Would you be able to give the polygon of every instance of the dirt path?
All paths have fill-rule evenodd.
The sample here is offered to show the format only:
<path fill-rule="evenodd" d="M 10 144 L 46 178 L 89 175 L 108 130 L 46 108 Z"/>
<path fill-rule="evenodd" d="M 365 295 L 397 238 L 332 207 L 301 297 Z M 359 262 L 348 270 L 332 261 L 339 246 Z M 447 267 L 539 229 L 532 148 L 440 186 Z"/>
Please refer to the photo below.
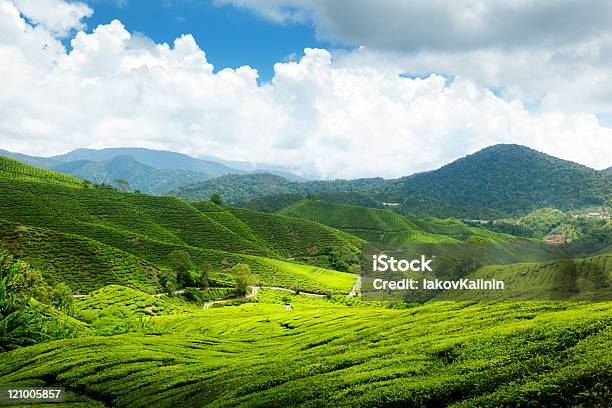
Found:
<path fill-rule="evenodd" d="M 321 298 L 326 297 L 327 295 L 318 293 L 303 291 L 297 291 L 283 287 L 267 286 L 249 286 L 250 292 L 242 296 L 231 298 L 212 301 L 204 303 L 203 309 L 206 310 L 215 303 L 224 303 L 239 300 L 246 300 L 255 298 L 260 289 L 266 289 L 284 291 L 296 294 L 297 293 L 309 296 Z M 357 291 L 361 286 L 361 277 L 359 275 L 351 290 L 347 296 L 352 297 L 357 295 Z M 185 293 L 187 289 L 182 289 L 172 292 L 172 295 Z M 82 298 L 88 296 L 83 294 L 72 295 L 73 298 Z M 166 293 L 158 293 L 151 296 L 158 297 L 169 295 Z"/>
<path fill-rule="evenodd" d="M 361 289 L 361 283 L 362 283 L 360 274 L 358 276 L 356 281 L 353 285 L 351 290 L 347 296 L 349 297 L 353 297 L 357 295 L 357 291 Z"/>
<path fill-rule="evenodd" d="M 238 300 L 246 300 L 255 298 L 260 289 L 269 289 L 274 290 L 285 291 L 290 292 L 295 294 L 297 292 L 291 289 L 281 287 L 267 286 L 249 286 L 250 292 L 243 296 L 233 298 L 217 300 L 207 302 L 203 305 L 203 309 L 206 310 L 215 304 L 224 303 L 230 302 Z M 299 294 L 316 297 L 325 297 L 326 295 L 310 292 L 299 291 Z"/>

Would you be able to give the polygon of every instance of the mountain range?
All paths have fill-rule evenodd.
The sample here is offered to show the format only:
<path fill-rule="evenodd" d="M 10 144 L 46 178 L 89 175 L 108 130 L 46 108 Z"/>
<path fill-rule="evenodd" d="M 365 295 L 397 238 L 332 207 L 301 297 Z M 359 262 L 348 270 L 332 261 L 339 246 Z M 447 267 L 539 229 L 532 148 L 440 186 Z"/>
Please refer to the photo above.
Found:
<path fill-rule="evenodd" d="M 293 181 L 300 181 L 305 179 L 291 173 L 279 170 L 279 166 L 272 166 L 260 165 L 259 169 L 251 170 L 247 169 L 247 164 L 242 162 L 235 162 L 240 168 L 231 167 L 225 164 L 220 159 L 210 160 L 199 159 L 180 153 L 140 148 L 107 148 L 103 149 L 77 149 L 66 154 L 48 157 L 29 156 L 0 149 L 0 156 L 9 157 L 34 166 L 60 172 L 98 184 L 111 184 L 118 179 L 127 180 L 130 190 L 137 190 L 151 194 L 160 194 L 182 185 L 205 180 L 228 174 L 247 174 L 264 171 L 272 173 Z"/>
<path fill-rule="evenodd" d="M 152 194 L 175 196 L 192 202 L 210 198 L 212 194 L 219 193 L 225 202 L 260 211 L 277 211 L 305 198 L 316 198 L 335 203 L 381 208 L 388 206 L 403 214 L 417 216 L 455 217 L 465 219 L 492 219 L 524 215 L 535 209 L 548 207 L 567 210 L 591 206 L 608 205 L 612 202 L 612 173 L 610 168 L 600 171 L 568 161 L 556 158 L 520 145 L 503 144 L 491 146 L 445 165 L 438 169 L 395 179 L 371 178 L 347 180 L 305 180 L 292 174 L 278 170 L 245 170 L 249 167 L 243 162 L 231 162 L 242 168 L 234 168 L 222 163 L 195 158 L 179 153 L 138 148 L 78 149 L 63 155 L 48 157 L 35 157 L 0 150 L 0 156 L 7 156 L 35 166 L 61 172 L 98 184 L 112 184 L 118 187 L 117 180 L 124 180 L 120 188 Z"/>
<path fill-rule="evenodd" d="M 342 195 L 350 195 L 354 201 L 356 195 L 382 205 L 388 205 L 405 214 L 420 216 L 431 216 L 488 219 L 525 214 L 536 208 L 551 207 L 566 210 L 595 205 L 609 205 L 612 199 L 612 176 L 609 171 L 598 171 L 575 163 L 550 156 L 520 145 L 494 145 L 434 170 L 396 179 L 385 180 L 381 178 L 350 180 L 314 181 L 295 183 L 270 174 L 229 175 L 179 187 L 167 194 L 190 200 L 200 200 L 215 192 L 220 193 L 228 202 L 235 202 L 257 210 L 278 210 L 309 195 L 335 194 L 335 202 L 342 203 Z"/>

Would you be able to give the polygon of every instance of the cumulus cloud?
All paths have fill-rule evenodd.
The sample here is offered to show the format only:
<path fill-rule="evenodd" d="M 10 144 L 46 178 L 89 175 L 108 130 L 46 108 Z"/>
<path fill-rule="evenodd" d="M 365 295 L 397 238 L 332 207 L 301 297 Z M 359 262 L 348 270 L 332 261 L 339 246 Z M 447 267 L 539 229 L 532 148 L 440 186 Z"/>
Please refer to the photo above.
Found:
<path fill-rule="evenodd" d="M 609 73 L 612 57 L 612 3 L 606 0 L 531 1 L 527 0 L 382 0 L 378 1 L 360 0 L 216 0 L 217 5 L 230 5 L 251 10 L 265 18 L 281 23 L 313 23 L 320 39 L 336 44 L 365 47 L 380 60 L 390 60 L 409 73 L 434 72 L 465 76 L 477 80 L 480 85 L 498 88 L 509 96 L 527 100 L 544 110 L 560 110 L 605 113 L 612 112 L 612 78 Z"/>
<path fill-rule="evenodd" d="M 77 2 L 71 3 L 60 0 L 14 0 L 22 14 L 35 24 L 40 24 L 53 33 L 60 36 L 65 36 L 73 29 L 83 29 L 84 25 L 81 20 L 92 15 L 93 10 L 84 3 Z"/>
<path fill-rule="evenodd" d="M 119 20 L 95 28 L 91 33 L 79 32 L 73 37 L 69 53 L 59 42 L 57 32 L 26 22 L 15 2 L 0 0 L 0 34 L 0 59 L 5 62 L 0 67 L 0 148 L 32 154 L 56 154 L 80 147 L 138 146 L 179 151 L 194 155 L 214 155 L 227 159 L 279 163 L 303 173 L 314 172 L 326 178 L 346 178 L 372 176 L 396 177 L 432 168 L 494 143 L 520 143 L 560 157 L 599 168 L 610 166 L 612 130 L 599 125 L 593 113 L 529 112 L 518 99 L 500 97 L 467 77 L 448 78 L 435 74 L 413 79 L 400 76 L 401 66 L 379 62 L 364 52 L 335 57 L 324 49 L 306 49 L 299 60 L 276 63 L 272 81 L 259 85 L 257 71 L 247 66 L 216 71 L 192 36 L 184 35 L 170 44 L 158 44 L 128 32 Z"/>
<path fill-rule="evenodd" d="M 604 30 L 610 30 L 609 22 L 612 17 L 612 4 L 605 0 L 530 1 L 524 0 L 456 0 L 451 2 L 443 0 L 380 0 L 375 2 L 368 0 L 216 0 L 216 4 L 246 8 L 276 22 L 313 22 L 321 38 L 347 44 L 367 45 L 381 49 L 408 50 L 431 49 L 475 49 L 489 46 L 500 47 L 510 47 L 518 45 L 561 44 L 581 38 L 588 38 Z"/>

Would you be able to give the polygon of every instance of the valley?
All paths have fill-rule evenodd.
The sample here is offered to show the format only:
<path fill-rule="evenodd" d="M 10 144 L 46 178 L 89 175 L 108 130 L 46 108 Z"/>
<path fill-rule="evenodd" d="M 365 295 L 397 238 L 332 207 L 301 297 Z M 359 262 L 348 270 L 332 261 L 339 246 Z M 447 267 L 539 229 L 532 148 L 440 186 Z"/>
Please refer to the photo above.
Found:
<path fill-rule="evenodd" d="M 555 210 L 540 210 L 517 217 L 470 223 L 457 219 L 407 215 L 399 208 L 375 208 L 342 202 L 342 194 L 300 196 L 272 213 L 207 200 L 187 201 L 168 195 L 151 195 L 87 181 L 0 156 L 0 264 L 1 280 L 0 386 L 24 387 L 57 386 L 66 388 L 65 407 L 146 406 L 446 406 L 466 407 L 522 405 L 604 405 L 611 398 L 612 342 L 610 220 Z M 474 282 L 502 280 L 516 292 L 461 295 L 433 288 L 431 297 L 419 300 L 370 295 L 369 281 L 363 279 L 362 261 L 372 246 L 450 249 L 478 247 L 476 269 L 458 269 L 456 278 Z M 545 237 L 563 230 L 574 239 L 569 244 L 546 244 Z M 379 181 L 354 182 L 367 189 L 381 188 Z"/>

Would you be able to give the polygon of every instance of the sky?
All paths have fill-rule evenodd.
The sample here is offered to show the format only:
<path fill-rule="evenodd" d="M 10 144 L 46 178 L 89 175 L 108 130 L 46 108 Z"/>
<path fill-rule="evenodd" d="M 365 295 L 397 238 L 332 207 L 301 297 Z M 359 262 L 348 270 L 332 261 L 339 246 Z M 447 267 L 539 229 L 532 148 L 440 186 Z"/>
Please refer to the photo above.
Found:
<path fill-rule="evenodd" d="M 612 166 L 612 9 L 610 1 L 588 0 L 529 1 L 525 0 L 374 0 L 148 0 L 0 0 L 0 148 L 32 155 L 52 155 L 83 147 L 95 148 L 129 146 L 171 150 L 193 155 L 281 165 L 296 173 L 324 178 L 397 177 L 431 169 L 495 143 L 517 143 L 598 169 Z"/>

